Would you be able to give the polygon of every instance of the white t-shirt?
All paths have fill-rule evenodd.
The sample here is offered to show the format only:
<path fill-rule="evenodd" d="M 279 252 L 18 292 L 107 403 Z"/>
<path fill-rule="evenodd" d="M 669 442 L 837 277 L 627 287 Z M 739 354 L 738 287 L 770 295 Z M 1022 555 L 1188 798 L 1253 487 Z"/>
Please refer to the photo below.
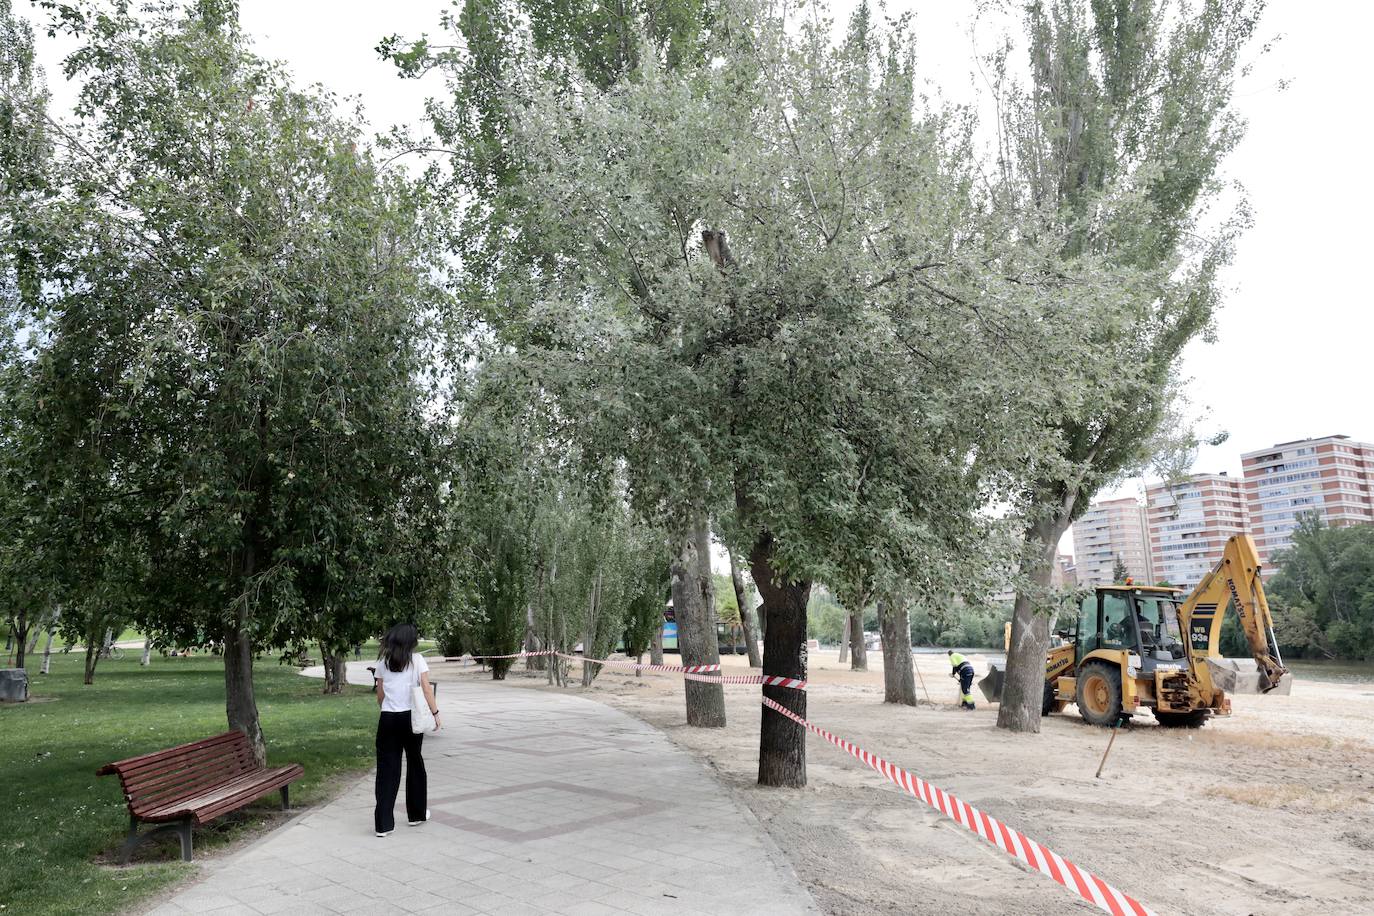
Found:
<path fill-rule="evenodd" d="M 409 712 L 412 707 L 412 692 L 414 687 L 419 685 L 421 674 L 428 672 L 429 668 L 424 658 L 417 653 L 413 653 L 410 664 L 400 672 L 394 672 L 389 669 L 384 660 L 380 660 L 375 672 L 376 679 L 382 682 L 384 694 L 381 710 L 393 712 Z"/>

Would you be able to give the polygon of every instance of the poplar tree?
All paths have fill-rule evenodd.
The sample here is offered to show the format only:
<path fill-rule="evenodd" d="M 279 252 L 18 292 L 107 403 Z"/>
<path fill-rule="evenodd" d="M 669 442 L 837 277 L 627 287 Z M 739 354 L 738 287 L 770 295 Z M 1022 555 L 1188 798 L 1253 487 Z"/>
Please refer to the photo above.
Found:
<path fill-rule="evenodd" d="M 1166 439 L 1179 439 L 1185 431 L 1165 427 L 1179 392 L 1178 371 L 1184 347 L 1209 331 L 1222 297 L 1221 273 L 1247 220 L 1245 209 L 1209 221 L 1204 215 L 1223 190 L 1219 166 L 1241 137 L 1243 125 L 1231 102 L 1263 4 L 1257 0 L 1135 0 L 1128 2 L 1037 0 L 1023 6 L 1030 79 L 1025 88 L 1002 82 L 999 204 L 1014 216 L 1020 241 L 1046 252 L 1050 271 L 1074 276 L 1089 262 L 1116 282 L 1118 296 L 1085 313 L 1080 332 L 1092 354 L 1073 371 L 1085 376 L 1086 399 L 1065 398 L 1063 409 L 1040 420 L 1058 446 L 1027 466 L 1027 482 L 1015 500 L 1022 529 L 1021 569 L 999 726 L 1018 731 L 1038 732 L 1049 630 L 1048 593 L 1057 542 L 1099 489 L 1143 467 Z M 1055 293 L 1065 304 L 1082 298 L 1082 289 L 1066 283 Z"/>

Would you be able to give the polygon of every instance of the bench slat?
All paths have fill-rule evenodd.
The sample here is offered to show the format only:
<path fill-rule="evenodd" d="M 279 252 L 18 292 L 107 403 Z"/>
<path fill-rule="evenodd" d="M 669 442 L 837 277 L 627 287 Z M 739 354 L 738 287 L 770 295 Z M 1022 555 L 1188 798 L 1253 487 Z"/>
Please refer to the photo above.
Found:
<path fill-rule="evenodd" d="M 261 769 L 253 758 L 251 745 L 241 732 L 231 732 L 220 736 L 129 759 L 103 768 L 100 772 L 117 771 L 132 813 L 139 816 L 180 799 L 194 796 L 245 773 L 250 773 Z"/>
<path fill-rule="evenodd" d="M 244 775 L 191 797 L 151 809 L 142 819 L 150 821 L 178 820 L 189 815 L 198 823 L 203 823 L 219 815 L 240 807 L 301 777 L 304 769 L 298 763 Z"/>
<path fill-rule="evenodd" d="M 220 756 L 193 758 L 185 758 L 159 769 L 146 769 L 132 774 L 120 772 L 121 781 L 127 788 L 138 791 L 156 791 L 159 787 L 181 780 L 193 778 L 202 773 L 226 773 L 233 775 L 257 768 L 257 764 L 250 756 L 225 754 Z"/>
<path fill-rule="evenodd" d="M 126 797 L 135 809 L 135 813 L 173 803 L 180 799 L 192 797 L 216 786 L 257 771 L 234 771 L 227 769 L 212 770 L 203 770 L 178 775 L 171 781 L 152 789 L 145 788 L 134 790 L 126 789 Z"/>
<path fill-rule="evenodd" d="M 124 770 L 134 771 L 146 763 L 162 758 L 169 758 L 179 753 L 210 746 L 247 740 L 242 731 L 234 730 L 202 740 L 136 756 L 104 765 L 97 771 L 97 775 L 108 775 Z"/>
<path fill-rule="evenodd" d="M 145 758 L 134 764 L 113 768 L 124 778 L 136 781 L 150 774 L 156 774 L 189 766 L 194 766 L 201 761 L 226 760 L 241 760 L 252 761 L 252 749 L 245 740 L 225 743 L 210 747 L 178 749 L 156 757 Z"/>

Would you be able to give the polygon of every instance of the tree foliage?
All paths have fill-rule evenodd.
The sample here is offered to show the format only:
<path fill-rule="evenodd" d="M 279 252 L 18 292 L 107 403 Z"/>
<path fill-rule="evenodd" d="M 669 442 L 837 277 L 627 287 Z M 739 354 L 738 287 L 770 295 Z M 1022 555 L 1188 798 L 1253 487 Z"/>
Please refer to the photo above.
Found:
<path fill-rule="evenodd" d="M 421 189 L 377 167 L 356 118 L 340 114 L 332 96 L 294 89 L 280 68 L 255 56 L 238 27 L 236 6 L 227 0 L 201 0 L 192 4 L 53 4 L 52 27 L 77 43 L 63 66 L 80 88 L 73 119 L 48 123 L 58 143 L 56 190 L 38 231 L 50 238 L 72 238 L 54 262 L 51 300 L 24 314 L 31 345 L 29 379 L 18 394 L 50 459 L 43 535 L 69 562 L 58 599 L 73 610 L 117 607 L 165 643 L 214 646 L 225 654 L 228 718 L 262 745 L 250 681 L 254 654 L 314 642 L 334 654 L 433 601 L 447 586 L 441 463 L 448 300 L 440 285 L 429 202 Z"/>
<path fill-rule="evenodd" d="M 1374 657 L 1374 525 L 1358 525 L 1334 528 L 1325 526 L 1314 513 L 1301 516 L 1292 535 L 1292 545 L 1272 558 L 1277 571 L 1266 589 L 1275 617 L 1275 626 L 1280 645 L 1288 652 L 1306 656 L 1368 659 Z"/>

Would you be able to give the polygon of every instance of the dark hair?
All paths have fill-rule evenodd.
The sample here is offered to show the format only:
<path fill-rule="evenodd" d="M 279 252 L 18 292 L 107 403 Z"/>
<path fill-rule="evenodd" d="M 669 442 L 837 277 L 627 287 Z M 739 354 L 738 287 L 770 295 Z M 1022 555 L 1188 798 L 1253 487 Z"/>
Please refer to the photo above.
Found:
<path fill-rule="evenodd" d="M 412 654 L 418 643 L 418 633 L 413 625 L 404 623 L 393 626 L 382 639 L 379 657 L 390 671 L 398 673 L 404 671 L 411 662 Z"/>

